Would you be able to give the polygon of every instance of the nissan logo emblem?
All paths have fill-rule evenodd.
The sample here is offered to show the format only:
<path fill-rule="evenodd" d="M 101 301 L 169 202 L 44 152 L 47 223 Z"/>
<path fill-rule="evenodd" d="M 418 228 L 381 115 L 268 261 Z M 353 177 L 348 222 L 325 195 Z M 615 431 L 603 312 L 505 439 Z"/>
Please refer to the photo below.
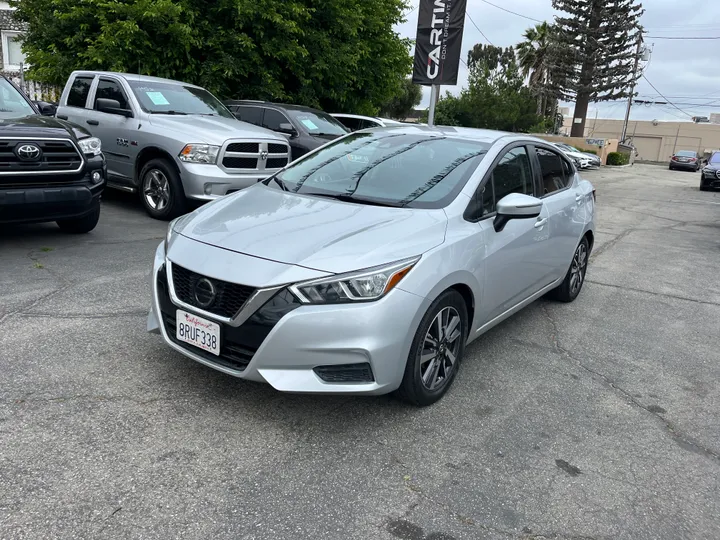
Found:
<path fill-rule="evenodd" d="M 18 158 L 22 161 L 36 161 L 40 160 L 42 154 L 41 150 L 37 145 L 33 144 L 21 144 L 16 147 L 15 152 Z"/>
<path fill-rule="evenodd" d="M 208 278 L 201 278 L 195 283 L 194 290 L 194 297 L 197 303 L 198 307 L 207 308 L 213 304 L 216 298 L 216 290 L 214 285 Z"/>

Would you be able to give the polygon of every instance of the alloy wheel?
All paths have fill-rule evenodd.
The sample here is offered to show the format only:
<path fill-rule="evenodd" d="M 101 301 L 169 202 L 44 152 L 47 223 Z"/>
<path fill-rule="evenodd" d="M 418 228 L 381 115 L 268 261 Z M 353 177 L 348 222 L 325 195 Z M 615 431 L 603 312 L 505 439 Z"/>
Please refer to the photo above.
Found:
<path fill-rule="evenodd" d="M 143 182 L 143 194 L 147 204 L 152 210 L 160 212 L 164 210 L 168 205 L 170 201 L 170 187 L 168 179 L 164 173 L 157 169 L 152 169 L 146 173 Z"/>
<path fill-rule="evenodd" d="M 583 283 L 587 266 L 587 248 L 585 242 L 581 242 L 577 249 L 573 258 L 571 268 L 570 291 L 573 296 L 578 293 Z"/>
<path fill-rule="evenodd" d="M 435 391 L 447 383 L 450 379 L 455 368 L 461 345 L 462 323 L 460 316 L 455 308 L 449 306 L 442 309 L 435 317 L 427 330 L 421 352 L 420 365 L 420 373 L 423 386 L 429 390 Z"/>

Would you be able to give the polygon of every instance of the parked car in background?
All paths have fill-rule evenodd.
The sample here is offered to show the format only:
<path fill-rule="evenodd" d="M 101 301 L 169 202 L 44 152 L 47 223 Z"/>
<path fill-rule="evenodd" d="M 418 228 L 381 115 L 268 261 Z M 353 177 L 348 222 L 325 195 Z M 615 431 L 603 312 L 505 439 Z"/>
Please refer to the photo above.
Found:
<path fill-rule="evenodd" d="M 187 212 L 189 201 L 206 202 L 251 185 L 271 175 L 289 162 L 290 150 L 286 139 L 268 130 L 238 121 L 217 98 L 203 88 L 182 82 L 133 74 L 89 71 L 78 71 L 72 73 L 63 91 L 56 116 L 84 126 L 101 139 L 108 164 L 108 186 L 138 194 L 148 214 L 157 219 L 170 219 Z"/>
<path fill-rule="evenodd" d="M 276 390 L 307 393 L 381 394 L 397 390 L 409 402 L 426 406 L 443 397 L 459 370 L 466 344 L 549 291 L 560 301 L 570 302 L 580 294 L 593 242 L 595 206 L 593 185 L 581 179 L 566 155 L 540 139 L 484 129 L 402 127 L 354 132 L 309 154 L 265 181 L 173 221 L 154 257 L 152 303 L 146 327 L 187 357 L 230 375 L 271 384 Z"/>
<path fill-rule="evenodd" d="M 384 118 L 366 116 L 341 113 L 332 113 L 332 116 L 335 118 L 351 131 L 357 131 L 363 129 L 399 125 L 403 125 L 403 123 L 395 120 Z"/>
<path fill-rule="evenodd" d="M 700 190 L 703 191 L 711 189 L 720 189 L 720 152 L 715 152 L 702 169 L 700 183 Z"/>
<path fill-rule="evenodd" d="M 230 100 L 224 102 L 238 119 L 273 131 L 285 135 L 292 149 L 292 159 L 296 159 L 301 156 L 336 138 L 345 135 L 348 131 L 343 125 L 328 114 L 319 110 L 303 106 L 248 100 Z"/>
<path fill-rule="evenodd" d="M 584 152 L 572 146 L 565 143 L 552 143 L 561 150 L 573 160 L 578 168 L 585 169 L 591 167 L 601 167 L 601 161 L 598 156 Z"/>
<path fill-rule="evenodd" d="M 696 173 L 701 167 L 701 159 L 696 151 L 688 151 L 685 150 L 677 152 L 671 156 L 669 164 L 669 169 L 672 170 L 678 169 L 695 171 Z"/>
<path fill-rule="evenodd" d="M 73 233 L 86 233 L 95 228 L 100 216 L 100 200 L 106 181 L 106 169 L 100 141 L 82 127 L 42 116 L 36 106 L 7 78 L 0 76 L 0 223 L 13 223 L 56 222 L 62 231 Z"/>

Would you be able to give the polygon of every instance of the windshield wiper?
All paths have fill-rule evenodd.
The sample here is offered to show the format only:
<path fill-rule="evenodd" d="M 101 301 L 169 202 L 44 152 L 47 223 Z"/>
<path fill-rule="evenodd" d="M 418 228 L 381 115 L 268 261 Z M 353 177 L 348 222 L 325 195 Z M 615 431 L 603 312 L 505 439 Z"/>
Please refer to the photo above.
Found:
<path fill-rule="evenodd" d="M 359 198 L 344 194 L 333 194 L 313 192 L 302 192 L 299 194 L 327 198 L 344 202 L 348 202 L 367 205 L 387 207 L 400 207 L 396 204 L 367 199 Z"/>
<path fill-rule="evenodd" d="M 173 110 L 170 110 L 166 111 L 150 111 L 151 114 L 158 114 L 177 115 L 187 115 L 188 113 Z"/>

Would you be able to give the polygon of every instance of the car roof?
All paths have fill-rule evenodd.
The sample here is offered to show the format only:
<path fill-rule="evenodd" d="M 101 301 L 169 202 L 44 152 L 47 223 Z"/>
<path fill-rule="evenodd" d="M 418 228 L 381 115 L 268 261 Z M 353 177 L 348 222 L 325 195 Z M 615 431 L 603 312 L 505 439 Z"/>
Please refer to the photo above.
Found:
<path fill-rule="evenodd" d="M 278 103 L 259 100 L 225 100 L 222 102 L 226 105 L 260 105 L 268 107 L 275 107 L 280 109 L 304 111 L 318 113 L 316 112 L 324 113 L 324 111 L 314 108 L 306 106 L 293 104 Z"/>
<path fill-rule="evenodd" d="M 340 117 L 360 119 L 367 120 L 382 120 L 381 118 L 377 117 L 362 115 L 353 114 L 347 113 L 331 113 L 331 116 L 336 117 Z"/>
<path fill-rule="evenodd" d="M 394 133 L 421 134 L 451 137 L 493 144 L 501 139 L 508 143 L 516 141 L 526 141 L 530 143 L 537 143 L 548 144 L 547 141 L 528 135 L 485 129 L 448 126 L 428 126 L 413 124 L 401 124 L 384 127 L 370 128 L 358 132 L 381 132 L 385 131 Z"/>
<path fill-rule="evenodd" d="M 93 76 L 98 75 L 113 76 L 123 78 L 128 81 L 153 82 L 162 82 L 168 84 L 174 84 L 199 88 L 203 88 L 196 85 L 186 82 L 144 75 L 117 72 L 99 71 L 85 71 L 81 70 L 79 71 L 74 71 L 71 75 L 80 76 Z"/>

